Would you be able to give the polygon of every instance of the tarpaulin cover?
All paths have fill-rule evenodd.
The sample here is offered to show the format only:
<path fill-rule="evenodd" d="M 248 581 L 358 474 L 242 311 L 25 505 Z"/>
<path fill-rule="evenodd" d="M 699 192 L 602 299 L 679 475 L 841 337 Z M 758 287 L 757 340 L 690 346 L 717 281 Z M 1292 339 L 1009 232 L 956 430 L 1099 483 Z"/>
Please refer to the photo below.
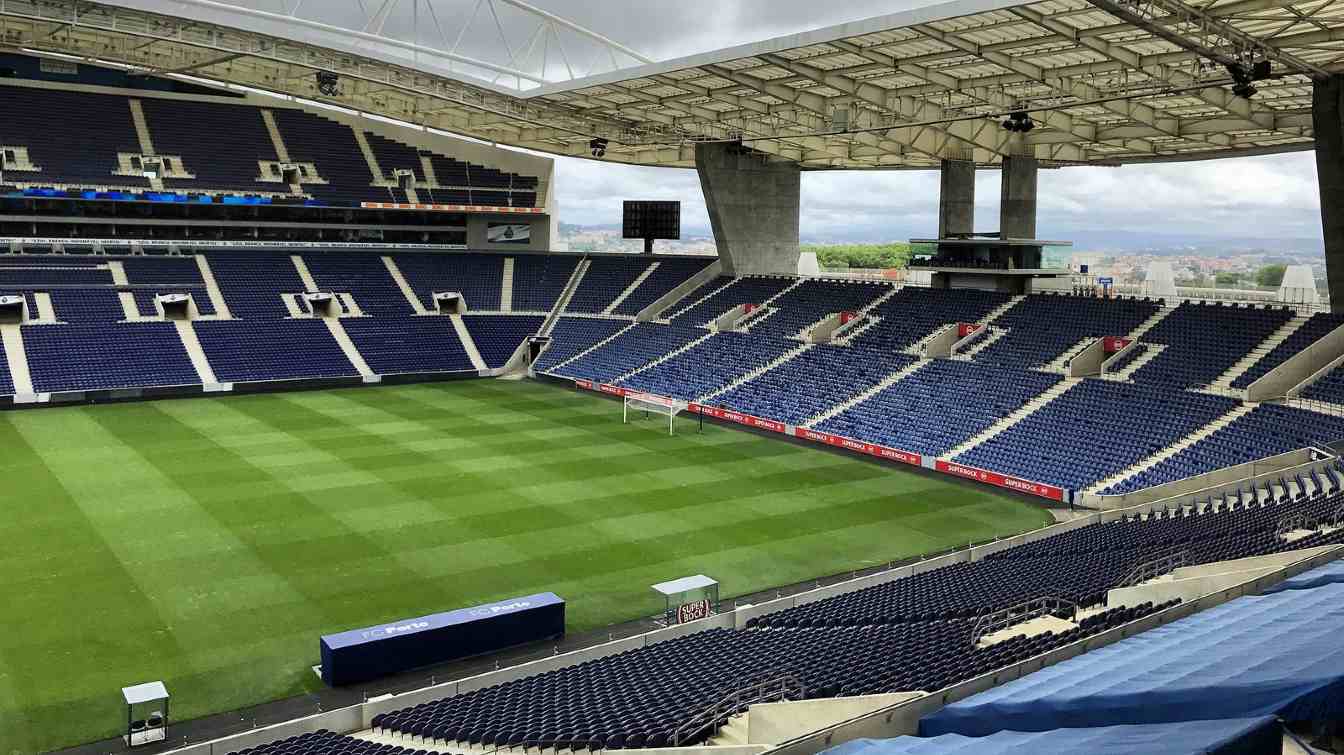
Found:
<path fill-rule="evenodd" d="M 1344 717 L 1344 593 L 1344 584 L 1330 584 L 1315 588 L 1242 598 L 1082 655 L 950 705 L 921 719 L 920 732 L 924 737 L 950 733 L 980 736 L 1003 730 L 1044 731 L 1052 729 L 1234 718 L 1278 714 L 1289 721 Z"/>
<path fill-rule="evenodd" d="M 1062 729 L 1044 732 L 1003 731 L 984 737 L 970 737 L 954 734 L 925 738 L 907 736 L 881 740 L 867 739 L 855 740 L 826 751 L 825 755 L 1017 755 L 1027 753 L 1034 755 L 1134 755 L 1139 752 L 1148 755 L 1256 755 L 1282 749 L 1282 735 L 1279 722 L 1272 715 L 1252 718 L 1142 725 L 1126 725 L 1080 729 Z"/>
<path fill-rule="evenodd" d="M 1335 583 L 1344 583 L 1344 561 L 1336 561 L 1292 577 L 1265 591 L 1266 595 L 1289 590 L 1309 589 Z"/>

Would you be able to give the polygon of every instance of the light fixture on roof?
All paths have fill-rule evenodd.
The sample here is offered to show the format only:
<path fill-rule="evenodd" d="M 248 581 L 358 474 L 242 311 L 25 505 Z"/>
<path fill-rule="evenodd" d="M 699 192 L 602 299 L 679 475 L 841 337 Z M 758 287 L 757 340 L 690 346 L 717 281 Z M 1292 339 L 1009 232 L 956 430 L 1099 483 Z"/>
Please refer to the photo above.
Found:
<path fill-rule="evenodd" d="M 339 76 L 335 73 L 327 71 L 319 71 L 314 75 L 319 93 L 325 96 L 332 97 L 337 97 L 340 93 L 338 88 L 339 84 Z"/>
<path fill-rule="evenodd" d="M 1018 111 L 1010 114 L 1009 117 L 1002 122 L 1002 127 L 1006 130 L 1017 133 L 1027 133 L 1034 129 L 1035 125 L 1027 112 L 1023 111 Z"/>
<path fill-rule="evenodd" d="M 598 137 L 590 140 L 589 147 L 594 158 L 601 158 L 605 156 L 607 147 L 609 143 L 607 139 Z"/>
<path fill-rule="evenodd" d="M 1259 81 L 1269 78 L 1272 74 L 1272 66 L 1270 60 L 1263 59 L 1254 62 L 1249 66 L 1239 62 L 1228 63 L 1224 66 L 1233 79 L 1233 85 L 1231 89 L 1234 95 L 1244 98 L 1249 99 L 1257 93 L 1257 89 L 1252 82 Z"/>

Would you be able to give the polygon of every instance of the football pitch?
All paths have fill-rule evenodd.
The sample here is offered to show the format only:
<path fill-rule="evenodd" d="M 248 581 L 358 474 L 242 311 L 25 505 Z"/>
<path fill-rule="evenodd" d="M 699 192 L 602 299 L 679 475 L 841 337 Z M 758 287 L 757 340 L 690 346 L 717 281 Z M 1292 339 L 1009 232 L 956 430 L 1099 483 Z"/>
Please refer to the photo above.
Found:
<path fill-rule="evenodd" d="M 1034 528 L 1051 520 L 1038 505 L 987 490 L 730 428 L 678 419 L 678 436 L 668 438 L 665 418 L 622 426 L 620 403 L 537 382 L 479 381 L 15 411 L 0 416 L 5 508 L 0 538 L 0 753 L 39 751 L 114 735 L 124 723 L 119 687 L 160 678 L 167 683 L 177 721 L 315 690 L 319 634 L 551 589 L 567 599 L 569 631 L 580 631 L 661 611 L 648 584 L 700 572 L 721 580 L 724 598 Z"/>

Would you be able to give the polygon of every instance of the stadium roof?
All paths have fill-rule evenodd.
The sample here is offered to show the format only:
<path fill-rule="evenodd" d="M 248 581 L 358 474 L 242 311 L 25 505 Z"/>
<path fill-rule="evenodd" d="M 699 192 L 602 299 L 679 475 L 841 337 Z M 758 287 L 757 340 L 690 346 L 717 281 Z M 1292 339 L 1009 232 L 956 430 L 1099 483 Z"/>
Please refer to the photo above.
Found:
<path fill-rule="evenodd" d="M 1344 69 L 1344 0 L 962 0 L 672 60 L 540 84 L 517 69 L 386 35 L 377 16 L 382 11 L 429 0 L 384 0 L 368 23 L 358 29 L 211 0 L 115 0 L 98 4 L 73 0 L 0 0 L 0 39 L 13 48 L 70 54 L 133 65 L 153 75 L 192 75 L 328 102 L 492 141 L 565 155 L 589 156 L 591 138 L 608 138 L 607 161 L 690 167 L 696 140 L 735 140 L 810 168 L 927 168 L 947 157 L 991 165 L 1012 154 L 1030 154 L 1056 166 L 1198 159 L 1310 149 L 1312 80 Z M 339 95 L 322 96 L 313 81 L 317 70 L 335 71 L 342 78 Z M 1013 111 L 1028 111 L 1036 127 L 1025 133 L 1006 130 L 1000 123 Z M 1259 91 L 1250 99 L 1232 94 L 1233 79 L 1262 75 L 1267 61 L 1270 77 L 1249 83 Z M 636 61 L 638 54 L 584 29 L 587 39 Z M 555 29 L 568 22 L 553 16 L 541 22 Z M 517 87 L 501 85 L 500 76 L 514 76 Z"/>

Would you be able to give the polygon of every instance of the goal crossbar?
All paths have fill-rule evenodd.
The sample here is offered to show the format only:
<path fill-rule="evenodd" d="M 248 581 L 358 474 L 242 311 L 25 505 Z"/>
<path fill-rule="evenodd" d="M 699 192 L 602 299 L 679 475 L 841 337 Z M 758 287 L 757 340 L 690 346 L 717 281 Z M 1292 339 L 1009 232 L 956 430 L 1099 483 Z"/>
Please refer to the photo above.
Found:
<path fill-rule="evenodd" d="M 689 406 L 688 402 L 649 393 L 627 393 L 623 401 L 623 423 L 629 424 L 632 412 L 642 413 L 646 417 L 651 414 L 667 415 L 668 419 L 669 436 L 675 434 L 675 418 L 678 413 L 686 411 Z"/>

